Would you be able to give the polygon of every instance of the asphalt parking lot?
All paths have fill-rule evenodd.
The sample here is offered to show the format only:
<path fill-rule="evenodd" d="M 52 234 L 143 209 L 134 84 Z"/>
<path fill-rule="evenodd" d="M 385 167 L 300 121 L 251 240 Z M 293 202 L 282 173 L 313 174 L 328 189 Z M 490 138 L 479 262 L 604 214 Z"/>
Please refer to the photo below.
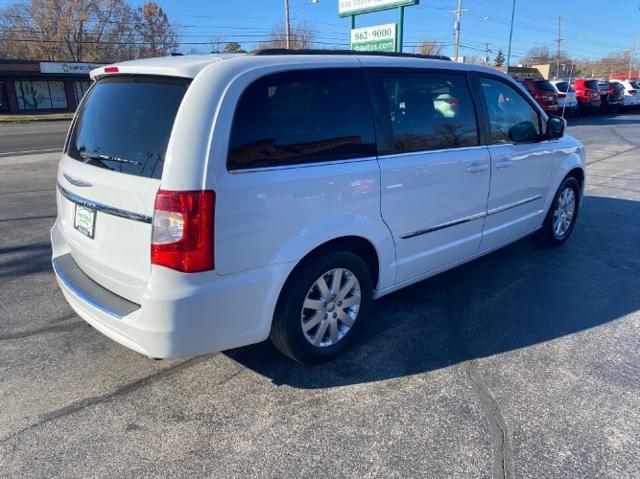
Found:
<path fill-rule="evenodd" d="M 51 270 L 48 232 L 55 219 L 54 189 L 57 152 L 0 157 L 0 432 L 0 478 L 100 477 L 323 478 L 638 478 L 640 461 L 640 112 L 572 120 L 569 132 L 588 145 L 588 189 L 573 238 L 561 249 L 541 250 L 528 238 L 479 260 L 376 301 L 370 323 L 352 351 L 333 363 L 315 367 L 297 366 L 281 356 L 267 343 L 218 354 L 179 360 L 153 361 L 127 350 L 98 333 L 73 314 L 57 288 Z"/>

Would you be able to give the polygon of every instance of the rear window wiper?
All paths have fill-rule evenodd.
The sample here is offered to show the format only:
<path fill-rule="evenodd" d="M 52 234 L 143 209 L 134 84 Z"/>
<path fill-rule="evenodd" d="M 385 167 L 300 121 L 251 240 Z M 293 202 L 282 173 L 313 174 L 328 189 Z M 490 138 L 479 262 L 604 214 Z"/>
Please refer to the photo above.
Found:
<path fill-rule="evenodd" d="M 115 156 L 101 154 L 94 152 L 81 152 L 80 155 L 83 159 L 96 160 L 102 160 L 111 161 L 142 166 L 142 163 L 135 161 L 122 158 Z"/>

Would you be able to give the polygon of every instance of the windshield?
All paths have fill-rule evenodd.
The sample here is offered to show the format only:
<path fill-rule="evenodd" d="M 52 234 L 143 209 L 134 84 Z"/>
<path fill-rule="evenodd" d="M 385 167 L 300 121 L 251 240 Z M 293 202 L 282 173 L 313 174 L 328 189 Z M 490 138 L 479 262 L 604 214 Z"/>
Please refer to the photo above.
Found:
<path fill-rule="evenodd" d="M 599 89 L 599 84 L 597 80 L 589 80 L 584 82 L 585 88 L 590 89 Z"/>
<path fill-rule="evenodd" d="M 166 150 L 177 111 L 189 84 L 189 80 L 172 78 L 141 76 L 117 76 L 99 80 L 90 91 L 80 108 L 68 143 L 67 154 L 72 158 L 95 166 L 133 175 L 152 178 L 161 178 Z"/>

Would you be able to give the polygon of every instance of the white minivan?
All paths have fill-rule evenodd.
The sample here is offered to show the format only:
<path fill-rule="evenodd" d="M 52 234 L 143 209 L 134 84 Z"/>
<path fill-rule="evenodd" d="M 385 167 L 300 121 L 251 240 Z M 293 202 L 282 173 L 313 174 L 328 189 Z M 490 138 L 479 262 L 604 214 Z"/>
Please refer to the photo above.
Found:
<path fill-rule="evenodd" d="M 51 232 L 54 271 L 65 297 L 79 316 L 110 338 L 151 358 L 202 354 L 257 343 L 270 337 L 280 351 L 301 363 L 325 362 L 350 347 L 371 312 L 373 300 L 533 234 L 542 246 L 564 244 L 574 228 L 585 184 L 585 153 L 582 144 L 564 133 L 564 119 L 546 116 L 533 99 L 509 77 L 493 69 L 429 57 L 338 52 L 264 50 L 250 55 L 182 56 L 125 62 L 91 71 L 94 82 L 78 109 L 67 138 L 57 177 L 58 218 Z"/>

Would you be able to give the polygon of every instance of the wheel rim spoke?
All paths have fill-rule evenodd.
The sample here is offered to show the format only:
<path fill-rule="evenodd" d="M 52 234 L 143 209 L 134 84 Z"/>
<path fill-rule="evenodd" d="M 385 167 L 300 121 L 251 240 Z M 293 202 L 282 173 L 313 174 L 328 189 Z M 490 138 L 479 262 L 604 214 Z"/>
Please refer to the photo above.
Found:
<path fill-rule="evenodd" d="M 323 307 L 323 302 L 319 300 L 315 299 L 306 298 L 303 304 L 303 308 L 319 311 L 321 311 Z"/>
<path fill-rule="evenodd" d="M 350 328 L 354 323 L 354 321 L 349 314 L 342 310 L 341 309 L 338 313 L 338 319 L 346 326 Z"/>
<path fill-rule="evenodd" d="M 315 346 L 319 346 L 326 333 L 329 323 L 325 321 L 321 322 L 314 336 L 313 337 L 313 341 L 312 341 Z"/>
<path fill-rule="evenodd" d="M 308 332 L 311 330 L 321 322 L 323 318 L 323 313 L 321 312 L 317 312 L 317 313 L 313 315 L 310 319 L 303 323 L 303 328 L 304 332 Z"/>
<path fill-rule="evenodd" d="M 338 323 L 336 318 L 332 318 L 329 322 L 329 329 L 331 342 L 334 344 L 337 343 L 338 339 Z"/>
<path fill-rule="evenodd" d="M 331 290 L 330 288 L 331 295 L 337 295 L 340 290 L 340 288 L 342 280 L 343 270 L 338 268 L 332 271 L 332 279 Z"/>
<path fill-rule="evenodd" d="M 353 296 L 343 300 L 341 305 L 342 309 L 346 309 L 360 304 L 360 297 L 358 296 Z"/>
<path fill-rule="evenodd" d="M 315 284 L 320 294 L 324 299 L 328 299 L 331 295 L 329 288 L 324 277 L 324 275 L 317 280 Z"/>
<path fill-rule="evenodd" d="M 353 289 L 355 285 L 357 280 L 356 280 L 355 276 L 351 275 L 343 287 L 339 292 L 338 297 L 342 299 L 346 297 Z"/>

